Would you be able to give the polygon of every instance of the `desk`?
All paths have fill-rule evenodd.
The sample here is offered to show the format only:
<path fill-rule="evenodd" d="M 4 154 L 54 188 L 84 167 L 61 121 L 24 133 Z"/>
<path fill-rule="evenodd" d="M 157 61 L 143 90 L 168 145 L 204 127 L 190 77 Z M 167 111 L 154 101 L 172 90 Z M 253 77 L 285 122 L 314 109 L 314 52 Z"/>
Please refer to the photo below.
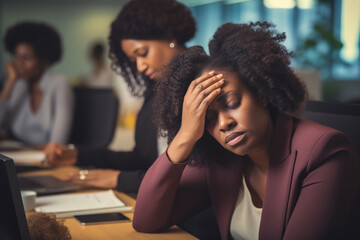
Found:
<path fill-rule="evenodd" d="M 197 238 L 175 226 L 171 228 L 166 232 L 157 234 L 149 234 L 136 232 L 132 227 L 132 222 L 116 223 L 94 225 L 86 226 L 82 226 L 76 219 L 72 218 L 66 218 L 64 223 L 69 229 L 73 240 L 89 240 L 93 239 L 100 240 L 123 239 L 138 240 L 153 239 L 159 240 L 163 239 L 165 240 L 170 239 L 193 240 Z M 46 170 L 42 170 L 24 173 L 19 174 L 22 176 L 37 175 L 42 175 L 49 174 L 59 178 L 64 179 L 69 172 L 76 172 L 79 170 L 75 167 L 66 167 L 62 168 L 52 169 Z M 120 199 L 127 205 L 135 206 L 135 199 L 123 193 L 119 192 L 115 192 Z M 133 212 L 127 212 L 123 214 L 133 220 Z"/>

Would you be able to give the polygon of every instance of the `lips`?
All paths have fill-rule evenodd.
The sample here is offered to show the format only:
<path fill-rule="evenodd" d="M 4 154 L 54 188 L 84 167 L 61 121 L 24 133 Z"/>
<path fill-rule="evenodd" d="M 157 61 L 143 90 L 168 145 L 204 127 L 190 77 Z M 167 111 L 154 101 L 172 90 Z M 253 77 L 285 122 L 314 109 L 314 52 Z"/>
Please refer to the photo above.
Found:
<path fill-rule="evenodd" d="M 155 79 L 157 75 L 157 72 L 154 72 L 150 74 L 147 76 L 151 79 Z"/>
<path fill-rule="evenodd" d="M 234 146 L 241 143 L 245 140 L 246 133 L 244 132 L 235 132 L 233 133 L 232 133 L 227 136 L 226 136 L 225 140 L 225 144 L 229 145 L 230 146 Z"/>

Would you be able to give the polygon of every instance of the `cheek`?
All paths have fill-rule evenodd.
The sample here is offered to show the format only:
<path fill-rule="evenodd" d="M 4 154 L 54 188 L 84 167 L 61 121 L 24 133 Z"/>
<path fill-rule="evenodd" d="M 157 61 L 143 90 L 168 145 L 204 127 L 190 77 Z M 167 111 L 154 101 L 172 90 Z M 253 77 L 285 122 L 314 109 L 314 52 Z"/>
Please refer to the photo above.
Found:
<path fill-rule="evenodd" d="M 249 116 L 248 122 L 252 125 L 252 128 L 253 132 L 260 138 L 263 138 L 264 133 L 265 134 L 268 123 L 270 120 L 269 116 L 266 111 L 267 110 L 261 109 L 254 109 Z"/>
<path fill-rule="evenodd" d="M 40 71 L 40 67 L 38 62 L 36 61 L 29 61 L 25 63 L 25 66 L 28 71 L 32 73 L 36 73 Z"/>
<path fill-rule="evenodd" d="M 216 130 L 218 129 L 216 128 L 215 124 L 210 124 L 212 125 L 207 125 L 206 128 L 206 130 L 216 141 L 221 142 L 220 139 L 220 132 Z"/>
<path fill-rule="evenodd" d="M 164 66 L 167 66 L 170 62 L 172 58 L 172 56 L 168 50 L 161 48 L 160 50 L 160 48 L 156 51 L 154 51 L 153 59 L 154 63 L 154 66 L 155 64 L 157 68 L 160 68 Z"/>

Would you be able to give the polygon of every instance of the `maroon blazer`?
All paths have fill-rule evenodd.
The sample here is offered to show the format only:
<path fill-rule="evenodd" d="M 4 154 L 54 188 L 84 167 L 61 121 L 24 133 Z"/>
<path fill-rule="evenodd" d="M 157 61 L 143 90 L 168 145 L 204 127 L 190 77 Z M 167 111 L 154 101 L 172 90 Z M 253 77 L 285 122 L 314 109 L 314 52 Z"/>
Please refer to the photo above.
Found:
<path fill-rule="evenodd" d="M 355 196 L 359 188 L 360 162 L 354 149 L 347 136 L 340 132 L 307 120 L 291 117 L 287 115 L 278 114 L 273 135 L 265 196 L 263 202 L 263 207 L 258 239 L 289 239 L 293 240 L 328 239 L 334 238 L 340 234 L 353 205 Z M 215 213 L 221 234 L 222 239 L 230 238 L 230 223 L 242 181 L 244 158 L 230 154 L 223 158 L 229 158 L 229 163 L 227 167 L 210 160 L 203 168 L 191 167 L 185 164 L 172 164 L 164 152 L 155 162 L 145 175 L 138 194 L 133 222 L 134 229 L 141 232 L 159 232 L 195 214 L 211 205 Z"/>

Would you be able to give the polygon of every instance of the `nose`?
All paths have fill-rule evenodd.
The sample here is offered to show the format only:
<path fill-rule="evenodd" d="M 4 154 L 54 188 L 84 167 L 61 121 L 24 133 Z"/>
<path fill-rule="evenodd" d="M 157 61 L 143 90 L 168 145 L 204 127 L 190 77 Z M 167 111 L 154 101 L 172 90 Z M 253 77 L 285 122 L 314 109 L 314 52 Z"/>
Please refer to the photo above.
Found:
<path fill-rule="evenodd" d="M 221 132 L 225 132 L 230 130 L 236 126 L 236 122 L 232 116 L 228 113 L 224 111 L 220 111 L 218 114 L 218 123 L 219 129 Z"/>
<path fill-rule="evenodd" d="M 25 63 L 23 59 L 24 58 L 19 57 L 17 59 L 16 57 L 13 61 L 13 62 L 15 69 L 19 69 L 23 68 L 25 64 L 23 63 Z"/>
<path fill-rule="evenodd" d="M 137 70 L 142 73 L 146 73 L 144 72 L 146 71 L 148 66 L 147 65 L 145 61 L 140 58 L 139 57 L 136 61 L 137 66 Z"/>

